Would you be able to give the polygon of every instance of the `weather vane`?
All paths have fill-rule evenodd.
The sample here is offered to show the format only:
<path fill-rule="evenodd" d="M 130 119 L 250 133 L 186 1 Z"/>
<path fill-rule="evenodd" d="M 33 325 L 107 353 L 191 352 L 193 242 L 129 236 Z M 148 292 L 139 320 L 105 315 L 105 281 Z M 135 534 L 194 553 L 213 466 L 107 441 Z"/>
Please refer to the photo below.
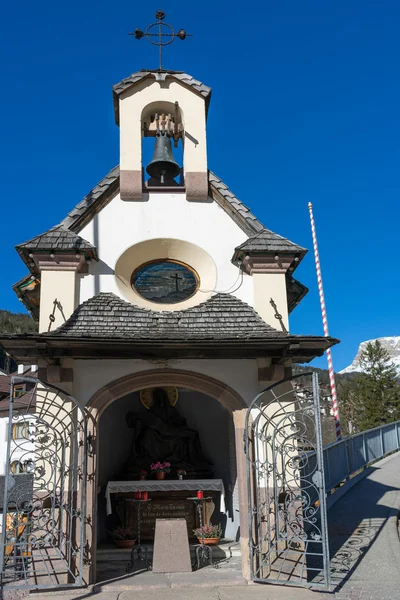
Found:
<path fill-rule="evenodd" d="M 128 34 L 133 35 L 139 40 L 143 37 L 146 37 L 150 43 L 159 47 L 159 57 L 160 63 L 159 70 L 162 71 L 162 51 L 163 47 L 172 43 L 177 38 L 183 40 L 187 37 L 193 35 L 187 33 L 183 28 L 176 33 L 175 33 L 172 27 L 167 23 L 163 22 L 166 16 L 163 11 L 159 10 L 155 15 L 157 21 L 148 26 L 145 32 L 137 28 L 134 32 Z M 152 30 L 157 31 L 157 27 L 159 32 L 152 32 Z M 157 38 L 156 42 L 151 38 Z"/>

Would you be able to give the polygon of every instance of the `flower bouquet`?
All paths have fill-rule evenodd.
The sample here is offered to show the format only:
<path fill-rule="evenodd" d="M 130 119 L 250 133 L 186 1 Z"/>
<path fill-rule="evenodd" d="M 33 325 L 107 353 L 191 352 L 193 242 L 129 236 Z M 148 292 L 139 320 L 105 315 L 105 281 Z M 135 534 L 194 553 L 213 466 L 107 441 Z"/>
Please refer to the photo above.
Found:
<path fill-rule="evenodd" d="M 155 478 L 159 480 L 161 480 L 165 479 L 166 474 L 170 472 L 171 463 L 167 462 L 158 462 L 156 463 L 152 463 L 150 466 L 152 473 L 155 473 Z"/>
<path fill-rule="evenodd" d="M 147 475 L 147 471 L 142 469 L 140 472 L 140 480 L 145 480 Z"/>
<path fill-rule="evenodd" d="M 178 469 L 177 471 L 178 479 L 181 480 L 183 479 L 183 475 L 184 476 L 187 474 L 185 470 L 183 469 Z"/>

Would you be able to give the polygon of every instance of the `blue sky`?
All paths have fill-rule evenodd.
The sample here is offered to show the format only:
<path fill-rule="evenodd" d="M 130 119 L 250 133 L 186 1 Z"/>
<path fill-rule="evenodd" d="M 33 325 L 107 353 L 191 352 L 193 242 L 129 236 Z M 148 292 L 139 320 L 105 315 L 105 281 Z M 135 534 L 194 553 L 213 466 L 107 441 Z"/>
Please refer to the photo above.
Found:
<path fill-rule="evenodd" d="M 292 333 L 322 334 L 307 204 L 310 200 L 314 205 L 331 335 L 343 340 L 334 350 L 334 363 L 337 371 L 351 362 L 361 341 L 380 336 L 400 335 L 399 312 L 400 285 L 397 270 L 400 188 L 399 176 L 400 124 L 399 36 L 400 4 L 397 0 L 305 1 L 226 3 L 206 0 L 200 3 L 165 0 L 161 5 L 121 1 L 72 1 L 62 5 L 46 0 L 36 3 L 21 1 L 3 6 L 0 42 L 2 91 L 1 96 L 0 155 L 2 167 L 1 239 L 4 269 L 0 289 L 0 309 L 22 310 L 10 287 L 27 272 L 13 247 L 59 222 L 66 214 L 118 161 L 118 131 L 113 119 L 111 86 L 137 69 L 157 67 L 157 51 L 145 40 L 138 41 L 126 34 L 153 21 L 155 10 L 162 7 L 175 30 L 183 27 L 195 37 L 174 43 L 165 50 L 165 67 L 189 73 L 214 88 L 208 122 L 209 165 L 268 227 L 311 250 L 295 274 L 311 291 L 291 316 Z"/>

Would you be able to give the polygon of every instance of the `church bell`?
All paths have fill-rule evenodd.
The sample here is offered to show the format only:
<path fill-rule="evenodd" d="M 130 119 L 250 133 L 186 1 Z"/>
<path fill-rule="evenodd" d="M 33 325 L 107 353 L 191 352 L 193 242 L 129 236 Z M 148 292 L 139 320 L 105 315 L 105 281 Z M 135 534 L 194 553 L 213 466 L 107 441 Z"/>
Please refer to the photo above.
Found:
<path fill-rule="evenodd" d="M 154 153 L 151 161 L 146 168 L 147 173 L 152 177 L 160 180 L 162 184 L 166 181 L 170 180 L 177 176 L 180 172 L 180 167 L 173 157 L 171 140 L 165 132 L 159 132 L 156 137 Z"/>

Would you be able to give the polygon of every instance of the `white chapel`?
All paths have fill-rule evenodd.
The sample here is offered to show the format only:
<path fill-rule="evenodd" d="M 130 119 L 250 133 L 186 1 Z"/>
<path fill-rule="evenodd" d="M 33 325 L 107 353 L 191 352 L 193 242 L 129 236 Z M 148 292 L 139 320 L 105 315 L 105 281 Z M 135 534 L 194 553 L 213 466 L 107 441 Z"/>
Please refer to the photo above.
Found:
<path fill-rule="evenodd" d="M 290 378 L 292 363 L 307 362 L 324 353 L 337 340 L 290 333 L 290 315 L 308 291 L 294 276 L 307 250 L 268 229 L 210 168 L 207 158 L 207 118 L 212 89 L 185 72 L 141 70 L 113 86 L 115 124 L 120 130 L 120 164 L 108 172 L 83 199 L 79 200 L 60 223 L 16 247 L 29 272 L 15 287 L 15 292 L 38 323 L 38 334 L 1 336 L 0 342 L 7 353 L 20 363 L 37 365 L 41 389 L 61 396 L 65 417 L 74 405 L 86 418 L 84 467 L 79 478 L 64 489 L 82 490 L 86 526 L 81 525 L 80 533 L 85 553 L 82 570 L 85 583 L 96 581 L 96 551 L 109 541 L 111 528 L 136 526 L 135 506 L 127 500 L 145 491 L 153 500 L 142 514 L 142 540 L 153 541 L 157 517 L 185 516 L 189 539 L 199 523 L 195 505 L 186 499 L 201 490 L 212 499 L 212 510 L 202 513 L 208 524 L 221 524 L 223 537 L 241 543 L 243 576 L 249 578 L 249 480 L 243 442 L 247 409 L 261 390 Z M 143 144 L 154 144 L 154 157 L 145 165 L 143 157 Z M 60 498 L 63 488 L 59 483 L 48 492 Z"/>

